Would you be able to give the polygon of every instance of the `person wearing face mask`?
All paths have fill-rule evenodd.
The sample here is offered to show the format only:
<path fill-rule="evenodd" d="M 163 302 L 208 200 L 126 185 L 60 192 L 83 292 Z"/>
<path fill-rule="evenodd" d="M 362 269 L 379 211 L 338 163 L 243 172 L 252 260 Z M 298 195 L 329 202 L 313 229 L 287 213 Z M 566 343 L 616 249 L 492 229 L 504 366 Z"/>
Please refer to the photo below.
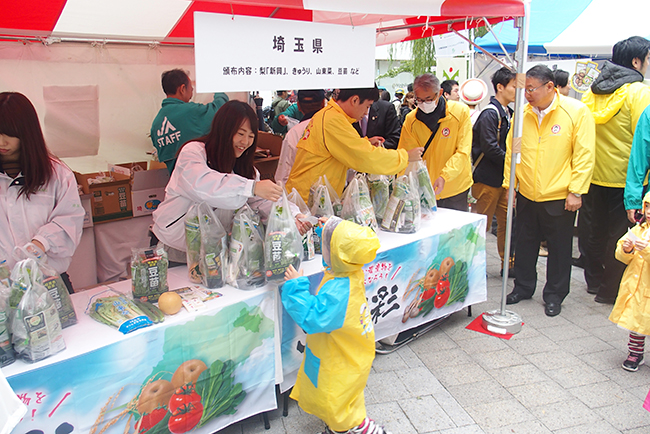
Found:
<path fill-rule="evenodd" d="M 427 73 L 416 77 L 413 87 L 418 107 L 406 116 L 402 130 L 398 149 L 410 150 L 420 146 L 424 148 L 423 157 L 432 180 L 439 207 L 468 211 L 468 192 L 473 183 L 471 162 L 472 128 L 468 107 L 462 103 L 454 101 L 447 101 L 443 96 L 439 80 L 432 74 Z"/>
<path fill-rule="evenodd" d="M 257 118 L 255 112 L 249 105 L 239 101 L 229 101 L 215 115 L 210 132 L 204 137 L 187 143 L 180 149 L 174 170 L 165 191 L 165 199 L 153 213 L 153 232 L 156 238 L 167 246 L 183 252 L 186 250 L 184 217 L 193 204 L 203 202 L 219 210 L 218 216 L 227 230 L 235 211 L 247 203 L 254 209 L 260 211 L 263 219 L 267 218 L 273 202 L 277 201 L 282 195 L 282 187 L 269 180 L 260 180 L 259 172 L 254 168 L 253 163 L 257 140 Z M 296 217 L 296 225 L 301 233 L 305 232 L 309 225 L 297 219 L 301 216 L 296 208 L 291 210 Z"/>

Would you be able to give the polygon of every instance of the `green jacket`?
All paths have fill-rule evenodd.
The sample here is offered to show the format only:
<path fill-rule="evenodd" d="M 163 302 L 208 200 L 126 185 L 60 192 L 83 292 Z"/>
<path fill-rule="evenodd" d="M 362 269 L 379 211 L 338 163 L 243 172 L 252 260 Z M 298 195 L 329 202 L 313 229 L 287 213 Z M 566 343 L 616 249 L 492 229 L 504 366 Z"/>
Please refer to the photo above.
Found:
<path fill-rule="evenodd" d="M 642 210 L 643 187 L 650 167 L 650 105 L 642 113 L 637 122 L 627 169 L 627 175 L 624 194 L 624 199 L 625 209 L 629 209 Z"/>
<path fill-rule="evenodd" d="M 167 98 L 162 101 L 162 106 L 152 124 L 150 135 L 154 146 L 157 151 L 159 161 L 164 162 L 171 174 L 174 167 L 178 150 L 184 143 L 206 135 L 210 130 L 212 121 L 219 108 L 230 100 L 225 93 L 215 93 L 212 103 L 200 104 L 191 102 L 187 103 L 176 98 Z"/>
<path fill-rule="evenodd" d="M 271 122 L 270 126 L 274 133 L 285 135 L 288 131 L 288 126 L 283 126 L 279 123 L 278 118 L 281 114 L 282 115 L 301 121 L 304 115 L 299 110 L 297 104 L 291 104 L 286 110 L 282 112 L 277 116 L 275 116 Z"/>

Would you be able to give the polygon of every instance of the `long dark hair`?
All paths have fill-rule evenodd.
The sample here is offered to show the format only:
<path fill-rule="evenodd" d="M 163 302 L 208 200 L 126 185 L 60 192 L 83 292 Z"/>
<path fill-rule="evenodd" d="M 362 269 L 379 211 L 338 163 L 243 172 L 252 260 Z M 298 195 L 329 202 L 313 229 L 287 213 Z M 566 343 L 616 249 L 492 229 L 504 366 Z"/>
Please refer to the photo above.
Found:
<path fill-rule="evenodd" d="M 48 182 L 54 173 L 53 158 L 46 146 L 39 120 L 35 108 L 27 97 L 20 93 L 12 92 L 1 92 L 0 97 L 0 134 L 20 139 L 19 148 L 19 162 L 21 171 L 25 179 L 25 183 L 21 188 L 19 195 L 25 194 L 27 198 Z M 0 170 L 3 164 L 0 160 Z"/>
<path fill-rule="evenodd" d="M 255 112 L 248 104 L 235 100 L 226 103 L 218 110 L 212 122 L 211 129 L 207 136 L 199 140 L 204 142 L 207 156 L 207 163 L 210 168 L 222 173 L 234 173 L 249 179 L 255 179 L 255 174 L 253 163 L 258 135 L 258 120 Z M 247 118 L 255 137 L 253 144 L 237 159 L 233 147 L 233 137 Z"/>

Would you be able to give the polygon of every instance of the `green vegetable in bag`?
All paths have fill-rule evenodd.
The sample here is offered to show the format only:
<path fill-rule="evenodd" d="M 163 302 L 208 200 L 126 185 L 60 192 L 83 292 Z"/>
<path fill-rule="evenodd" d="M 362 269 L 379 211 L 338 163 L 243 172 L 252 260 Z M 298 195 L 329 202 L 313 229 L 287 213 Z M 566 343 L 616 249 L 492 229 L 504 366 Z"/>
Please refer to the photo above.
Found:
<path fill-rule="evenodd" d="M 119 292 L 109 289 L 92 297 L 86 310 L 86 312 L 90 317 L 99 322 L 114 328 L 124 334 L 129 333 L 140 328 L 151 326 L 153 322 L 143 310 L 138 307 L 134 301 L 129 299 Z"/>
<path fill-rule="evenodd" d="M 54 301 L 42 283 L 42 275 L 38 263 L 33 259 L 25 259 L 17 263 L 12 271 L 12 287 L 16 284 L 16 290 L 24 292 L 15 310 L 10 310 L 9 322 L 11 334 L 11 341 L 18 357 L 32 363 L 36 362 L 62 351 L 66 348 L 63 338 L 61 324 Z"/>
<path fill-rule="evenodd" d="M 367 177 L 368 187 L 377 222 L 380 224 L 384 214 L 389 200 L 390 194 L 389 187 L 390 189 L 390 183 L 389 178 L 385 175 L 368 175 Z"/>
<path fill-rule="evenodd" d="M 292 264 L 296 270 L 300 267 L 303 251 L 301 238 L 290 211 L 289 202 L 285 191 L 283 190 L 282 198 L 273 204 L 269 218 L 264 248 L 265 254 L 266 276 L 269 281 L 274 280 L 283 280 L 286 269 Z"/>
<path fill-rule="evenodd" d="M 168 263 L 167 254 L 162 245 L 161 243 L 157 247 L 143 248 L 132 248 L 132 255 L 131 269 L 132 273 L 132 287 L 133 297 L 145 301 L 156 302 L 161 294 L 168 291 L 167 277 Z"/>
<path fill-rule="evenodd" d="M 186 259 L 188 270 L 188 277 L 191 282 L 196 283 L 202 283 L 199 267 L 201 243 L 201 234 L 199 224 L 198 209 L 198 205 L 193 205 L 188 211 L 185 217 L 186 257 Z"/>
<path fill-rule="evenodd" d="M 266 283 L 264 264 L 264 231 L 258 215 L 247 205 L 237 211 L 233 220 L 232 234 L 230 238 L 228 283 L 237 288 L 246 289 L 262 286 Z"/>
<path fill-rule="evenodd" d="M 10 288 L 5 285 L 1 279 L 0 282 L 0 367 L 9 365 L 15 361 L 14 351 L 11 344 L 8 327 L 8 320 L 7 315 L 9 308 L 9 297 L 11 292 Z"/>
<path fill-rule="evenodd" d="M 382 221 L 381 228 L 388 231 L 403 233 L 412 233 L 417 231 L 420 226 L 420 202 L 416 180 L 412 172 L 408 175 L 404 175 L 397 178 L 394 184 L 392 193 L 384 215 Z"/>
<path fill-rule="evenodd" d="M 377 229 L 377 223 L 369 191 L 364 179 L 363 175 L 357 175 L 350 183 L 343 194 L 343 206 L 341 218 L 352 221 L 362 226 L 371 227 L 375 232 Z"/>
<path fill-rule="evenodd" d="M 437 211 L 437 204 L 434 191 L 426 164 L 421 160 L 418 161 L 410 162 L 406 169 L 405 174 L 413 173 L 417 182 L 422 212 L 428 213 Z"/>
<path fill-rule="evenodd" d="M 302 237 L 303 251 L 303 260 L 307 261 L 315 258 L 316 251 L 314 242 L 313 229 L 309 229 Z M 291 193 L 288 194 L 288 200 L 294 204 L 299 208 L 301 214 L 308 218 L 311 216 L 311 212 L 298 192 L 294 187 Z"/>
<path fill-rule="evenodd" d="M 227 234 L 223 227 L 210 206 L 205 203 L 200 203 L 198 207 L 199 226 L 201 243 L 200 248 L 199 269 L 201 276 L 202 284 L 210 289 L 222 287 L 225 282 L 225 264 L 227 247 Z"/>

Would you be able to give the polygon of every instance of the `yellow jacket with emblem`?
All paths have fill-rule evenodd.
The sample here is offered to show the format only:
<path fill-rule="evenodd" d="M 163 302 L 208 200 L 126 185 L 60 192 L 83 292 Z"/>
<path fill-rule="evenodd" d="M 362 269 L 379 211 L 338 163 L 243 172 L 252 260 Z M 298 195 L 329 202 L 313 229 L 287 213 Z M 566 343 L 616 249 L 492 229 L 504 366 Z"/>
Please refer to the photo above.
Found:
<path fill-rule="evenodd" d="M 374 330 L 365 294 L 363 265 L 373 260 L 380 245 L 376 234 L 370 229 L 332 216 L 322 230 L 323 260 L 328 265 L 315 296 L 310 294 L 308 277 L 301 277 L 287 281 L 281 288 L 282 303 L 289 314 L 307 334 L 305 353 L 291 397 L 297 401 L 303 410 L 320 418 L 331 430 L 344 431 L 360 424 L 366 417 L 364 390 L 375 354 Z"/>
<path fill-rule="evenodd" d="M 331 100 L 328 105 L 313 116 L 297 146 L 296 157 L 286 185 L 287 192 L 295 188 L 307 203 L 311 185 L 318 180 L 320 176 L 325 175 L 339 196 L 342 195 L 346 180 L 347 170 L 351 168 L 357 171 L 374 174 L 393 175 L 405 169 L 408 164 L 408 154 L 402 150 L 398 151 L 372 146 L 368 140 L 360 137 L 352 125 L 356 120 L 346 114 L 335 101 Z"/>
<path fill-rule="evenodd" d="M 622 245 L 628 234 L 626 234 L 618 240 L 615 254 L 617 259 L 628 265 L 622 277 L 616 302 L 609 317 L 611 321 L 628 330 L 645 335 L 650 335 L 650 286 L 650 246 L 641 251 L 634 250 L 630 253 L 624 253 Z M 632 233 L 637 237 L 646 241 L 650 240 L 650 222 L 646 221 L 630 229 Z M 650 201 L 650 192 L 644 196 L 643 207 L 644 216 Z"/>
<path fill-rule="evenodd" d="M 606 62 L 602 72 L 592 87 L 583 95 L 582 100 L 592 112 L 596 124 L 595 161 L 592 183 L 603 187 L 625 188 L 628 162 L 634 134 L 638 120 L 644 110 L 650 103 L 650 88 L 642 82 L 643 76 L 638 72 L 632 69 Z M 626 77 L 636 82 L 621 84 Z M 593 93 L 594 87 L 598 93 Z"/>
<path fill-rule="evenodd" d="M 445 179 L 445 184 L 437 199 L 445 199 L 459 194 L 469 189 L 473 183 L 471 159 L 472 133 L 472 126 L 468 107 L 463 103 L 452 101 L 446 101 L 446 112 L 444 117 L 439 120 L 439 128 L 423 157 L 428 169 L 432 183 L 441 176 Z M 401 133 L 398 149 L 410 150 L 417 147 L 424 147 L 431 135 L 431 130 L 421 121 L 416 118 L 416 110 L 412 110 L 405 118 Z"/>
<path fill-rule="evenodd" d="M 555 98 L 540 126 L 537 115 L 529 103 L 524 108 L 521 144 L 521 162 L 516 165 L 516 181 L 519 193 L 531 201 L 540 202 L 566 199 L 569 193 L 587 194 L 591 180 L 594 162 L 595 123 L 592 116 L 586 105 L 572 98 L 563 96 L 555 89 Z M 507 136 L 507 146 L 504 170 L 504 187 L 509 188 L 513 128 Z"/>

